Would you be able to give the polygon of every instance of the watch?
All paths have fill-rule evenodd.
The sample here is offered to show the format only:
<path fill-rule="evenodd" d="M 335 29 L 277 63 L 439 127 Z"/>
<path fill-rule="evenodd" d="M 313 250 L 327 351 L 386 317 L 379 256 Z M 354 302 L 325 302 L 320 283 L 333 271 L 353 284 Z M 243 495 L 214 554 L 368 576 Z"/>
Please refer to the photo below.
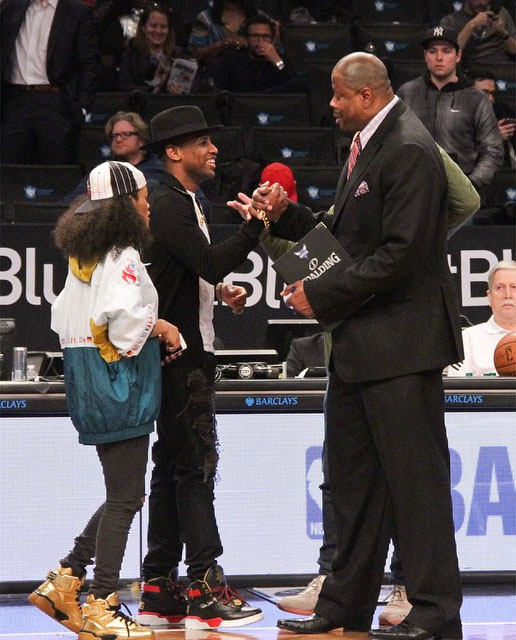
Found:
<path fill-rule="evenodd" d="M 279 61 L 275 63 L 276 66 L 278 70 L 283 70 L 285 68 L 285 64 L 283 60 L 279 60 Z"/>

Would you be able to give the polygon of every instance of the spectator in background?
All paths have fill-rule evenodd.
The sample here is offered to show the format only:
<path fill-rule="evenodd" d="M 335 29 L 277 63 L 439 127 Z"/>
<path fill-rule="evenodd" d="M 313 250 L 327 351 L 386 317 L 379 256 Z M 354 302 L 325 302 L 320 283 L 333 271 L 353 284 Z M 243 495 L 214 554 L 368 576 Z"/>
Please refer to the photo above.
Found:
<path fill-rule="evenodd" d="M 516 168 L 515 138 L 516 122 L 514 116 L 514 112 L 510 112 L 500 107 L 496 102 L 496 88 L 495 75 L 489 71 L 470 74 L 474 83 L 474 87 L 484 93 L 493 106 L 499 131 L 502 137 L 504 145 L 504 167 Z"/>
<path fill-rule="evenodd" d="M 181 53 L 175 42 L 175 36 L 169 10 L 153 3 L 147 7 L 142 14 L 138 24 L 136 36 L 130 40 L 122 58 L 119 75 L 121 91 L 130 91 L 137 90 L 153 93 L 166 92 L 174 94 L 181 94 L 181 89 L 172 83 L 167 82 L 170 69 L 174 58 L 181 57 Z"/>
<path fill-rule="evenodd" d="M 266 16 L 255 16 L 247 21 L 242 29 L 247 42 L 247 47 L 229 50 L 222 54 L 214 71 L 214 85 L 219 90 L 226 90 L 239 93 L 258 92 L 270 93 L 309 92 L 308 82 L 300 78 L 294 66 L 284 55 L 280 55 L 274 43 L 275 37 L 275 23 Z"/>
<path fill-rule="evenodd" d="M 149 193 L 161 177 L 163 166 L 157 155 L 152 153 L 149 154 L 141 148 L 149 139 L 148 127 L 139 114 L 132 112 L 126 112 L 120 111 L 110 117 L 105 126 L 105 133 L 110 143 L 111 155 L 113 159 L 130 163 L 138 168 L 145 176 Z M 71 201 L 78 197 L 87 193 L 87 176 L 84 177 L 66 199 L 66 201 Z"/>
<path fill-rule="evenodd" d="M 102 3 L 98 2 L 93 12 L 100 50 L 100 67 L 96 79 L 96 87 L 98 92 L 105 91 L 119 91 L 118 71 L 125 48 L 129 40 L 135 36 L 139 19 L 147 3 L 147 0 L 108 0 Z"/>
<path fill-rule="evenodd" d="M 198 14 L 193 24 L 189 39 L 189 49 L 199 63 L 200 67 L 196 83 L 199 90 L 213 90 L 212 82 L 213 68 L 220 55 L 230 48 L 238 50 L 245 47 L 247 43 L 242 31 L 245 21 L 259 14 L 253 0 L 213 0 L 212 4 Z"/>
<path fill-rule="evenodd" d="M 506 334 L 516 331 L 516 261 L 510 260 L 502 260 L 493 267 L 488 276 L 488 283 L 487 298 L 492 311 L 492 315 L 487 322 L 469 327 L 462 332 L 465 358 L 461 363 L 449 366 L 447 371 L 448 376 L 455 377 L 471 375 L 479 376 L 496 374 L 493 357 L 495 348 L 498 343 Z"/>
<path fill-rule="evenodd" d="M 427 30 L 423 41 L 424 55 L 428 73 L 402 85 L 396 93 L 413 110 L 431 134 L 435 141 L 455 160 L 477 189 L 491 183 L 495 172 L 503 163 L 503 142 L 498 129 L 492 105 L 472 85 L 471 80 L 458 76 L 457 65 L 462 57 L 456 33 L 453 29 L 438 26 Z"/>
<path fill-rule="evenodd" d="M 76 139 L 94 97 L 93 83 L 98 63 L 98 50 L 90 7 L 77 0 L 49 0 L 44 3 L 37 0 L 4 0 L 0 5 L 1 39 L 2 117 L 1 158 L 4 163 L 69 164 L 76 162 Z"/>
<path fill-rule="evenodd" d="M 476 64 L 491 65 L 514 62 L 516 50 L 515 35 L 516 31 L 513 19 L 507 10 L 503 7 L 496 10 L 488 0 L 465 0 L 462 9 L 442 17 L 440 25 L 455 30 L 458 34 L 458 43 L 460 48 L 464 53 L 463 63 L 468 69 Z"/>
<path fill-rule="evenodd" d="M 276 182 L 284 188 L 290 201 L 298 202 L 298 197 L 294 175 L 291 168 L 282 163 L 274 162 L 265 166 L 261 174 L 260 183 L 269 182 L 271 185 Z"/>
<path fill-rule="evenodd" d="M 323 332 L 319 332 L 313 335 L 292 339 L 286 361 L 287 369 L 287 377 L 296 377 L 307 368 L 314 367 L 325 367 L 324 340 L 324 336 Z"/>

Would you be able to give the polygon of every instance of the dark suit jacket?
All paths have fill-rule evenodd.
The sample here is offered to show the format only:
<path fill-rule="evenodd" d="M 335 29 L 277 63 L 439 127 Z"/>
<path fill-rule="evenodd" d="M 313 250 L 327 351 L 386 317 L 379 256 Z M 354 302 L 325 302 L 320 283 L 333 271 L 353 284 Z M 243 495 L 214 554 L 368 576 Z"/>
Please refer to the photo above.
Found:
<path fill-rule="evenodd" d="M 344 381 L 361 381 L 385 379 L 445 366 L 462 359 L 462 346 L 457 295 L 447 263 L 447 183 L 444 168 L 435 143 L 413 112 L 401 100 L 389 113 L 361 153 L 350 179 L 346 182 L 346 165 L 337 187 L 334 217 L 323 213 L 313 215 L 307 208 L 291 203 L 272 233 L 294 240 L 300 239 L 319 221 L 325 222 L 356 262 L 349 268 L 335 266 L 316 279 L 305 282 L 305 292 L 318 320 L 324 325 L 339 324 L 332 332 L 332 357 L 330 365 Z"/>
<path fill-rule="evenodd" d="M 94 80 L 98 62 L 98 50 L 91 10 L 79 0 L 59 0 L 56 9 L 48 41 L 46 68 L 50 84 L 62 88 L 67 103 L 70 107 L 89 108 L 94 98 Z M 8 81 L 8 74 L 11 67 L 15 41 L 24 19 L 30 0 L 5 0 L 0 4 L 1 36 L 1 73 L 2 83 Z"/>

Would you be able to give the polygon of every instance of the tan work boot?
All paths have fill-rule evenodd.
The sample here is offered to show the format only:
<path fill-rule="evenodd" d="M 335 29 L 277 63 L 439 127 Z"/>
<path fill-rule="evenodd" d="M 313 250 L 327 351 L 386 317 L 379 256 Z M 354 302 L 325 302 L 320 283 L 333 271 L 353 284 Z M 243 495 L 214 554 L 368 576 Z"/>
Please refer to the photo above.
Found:
<path fill-rule="evenodd" d="M 54 571 L 50 571 L 47 575 L 47 580 L 28 596 L 29 602 L 73 632 L 78 634 L 83 622 L 81 606 L 79 600 L 80 591 L 85 578 L 85 574 L 81 579 L 73 575 L 71 568 L 60 567 Z"/>
<path fill-rule="evenodd" d="M 79 634 L 78 640 L 119 640 L 131 639 L 144 640 L 154 640 L 155 636 L 153 631 L 147 627 L 141 626 L 132 618 L 121 611 L 117 593 L 112 593 L 104 599 L 96 599 L 91 593 L 83 607 L 84 622 Z"/>
<path fill-rule="evenodd" d="M 399 624 L 406 618 L 412 607 L 407 598 L 405 586 L 401 585 L 394 585 L 391 592 L 387 599 L 387 604 L 383 611 L 380 613 L 378 621 L 380 626 L 390 626 Z"/>

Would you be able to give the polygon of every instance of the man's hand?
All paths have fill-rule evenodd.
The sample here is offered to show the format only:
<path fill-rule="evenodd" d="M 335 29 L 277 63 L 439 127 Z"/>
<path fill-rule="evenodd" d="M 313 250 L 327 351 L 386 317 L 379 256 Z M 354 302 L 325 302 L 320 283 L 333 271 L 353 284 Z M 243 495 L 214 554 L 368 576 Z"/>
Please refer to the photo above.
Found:
<path fill-rule="evenodd" d="M 473 28 L 482 26 L 490 24 L 492 16 L 496 16 L 493 12 L 489 11 L 483 11 L 478 13 L 471 19 L 470 23 Z"/>
<path fill-rule="evenodd" d="M 314 318 L 315 314 L 304 292 L 304 282 L 301 280 L 287 286 L 280 295 L 284 297 L 286 305 L 308 318 Z"/>
<path fill-rule="evenodd" d="M 226 205 L 236 210 L 246 222 L 251 220 L 253 216 L 249 211 L 252 199 L 244 193 L 238 192 L 238 197 L 241 202 L 237 200 L 227 201 Z"/>
<path fill-rule="evenodd" d="M 509 140 L 513 136 L 516 129 L 516 124 L 514 120 L 506 119 L 502 119 L 497 122 L 498 128 L 503 140 L 505 141 Z"/>
<path fill-rule="evenodd" d="M 271 222 L 277 222 L 286 209 L 289 201 L 286 193 L 282 186 L 277 183 L 270 185 L 267 181 L 254 190 L 252 196 L 252 202 L 249 211 L 252 215 L 260 219 L 263 218 L 264 211 Z"/>
<path fill-rule="evenodd" d="M 256 53 L 261 57 L 266 59 L 274 65 L 282 59 L 275 48 L 273 43 L 269 41 L 261 40 L 257 47 Z"/>
<path fill-rule="evenodd" d="M 247 298 L 247 292 L 245 288 L 241 286 L 237 286 L 226 284 L 222 284 L 220 291 L 220 299 L 230 307 L 233 313 L 238 315 L 243 313 Z"/>

